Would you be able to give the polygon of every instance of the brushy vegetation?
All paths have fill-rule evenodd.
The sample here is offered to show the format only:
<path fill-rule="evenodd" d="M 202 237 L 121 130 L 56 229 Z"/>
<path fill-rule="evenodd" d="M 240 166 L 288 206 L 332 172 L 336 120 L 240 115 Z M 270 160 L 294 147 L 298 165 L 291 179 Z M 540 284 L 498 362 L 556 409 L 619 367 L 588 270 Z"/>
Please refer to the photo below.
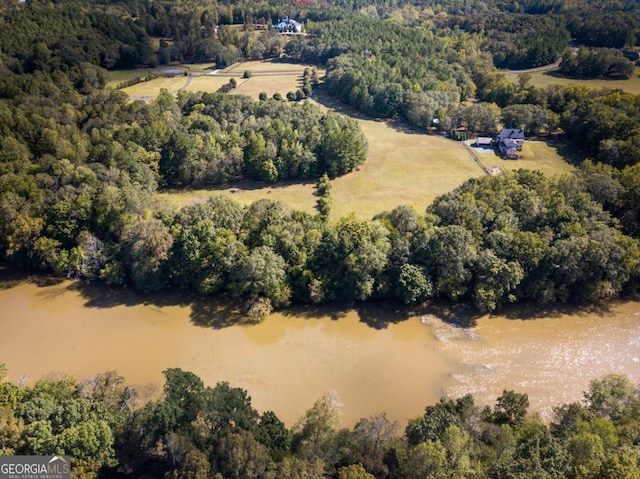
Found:
<path fill-rule="evenodd" d="M 317 302 L 392 298 L 409 304 L 432 298 L 469 301 L 485 312 L 508 302 L 591 301 L 634 290 L 638 282 L 637 161 L 639 157 L 636 123 L 640 121 L 639 98 L 620 92 L 594 92 L 584 88 L 536 89 L 523 76 L 516 86 L 490 69 L 480 43 L 462 31 L 446 36 L 427 27 L 416 28 L 407 11 L 401 11 L 402 21 L 356 17 L 313 25 L 316 36 L 294 38 L 283 49 L 290 56 L 328 63 L 326 90 L 369 112 L 441 129 L 463 125 L 467 131 L 495 131 L 503 121 L 537 135 L 562 127 L 568 137 L 578 139 L 605 167 L 586 162 L 579 175 L 549 179 L 537 173 L 514 171 L 495 179 L 471 179 L 452 192 L 435 199 L 424 215 L 406 206 L 390 208 L 371 221 L 348 216 L 327 223 L 326 217 L 293 211 L 272 200 L 260 200 L 246 207 L 218 198 L 176 211 L 154 198 L 157 187 L 218 184 L 247 178 L 270 182 L 340 176 L 358 167 L 366 156 L 367 141 L 355 120 L 305 104 L 221 94 L 181 92 L 175 97 L 164 91 L 151 103 L 129 102 L 123 93 L 102 90 L 106 79 L 103 69 L 82 59 L 103 62 L 107 51 L 114 53 L 113 65 L 122 64 L 128 51 L 112 33 L 97 56 L 81 58 L 55 49 L 55 40 L 47 36 L 44 19 L 81 36 L 86 26 L 73 17 L 75 3 L 61 9 L 37 4 L 3 13 L 21 24 L 30 20 L 41 27 L 31 30 L 36 47 L 12 43 L 5 28 L 0 39 L 7 48 L 2 65 L 2 154 L 0 244 L 2 259 L 15 266 L 116 283 L 131 283 L 145 292 L 176 286 L 205 294 L 228 293 L 243 299 L 250 318 L 258 320 L 272 309 L 294 301 Z M 193 60 L 209 61 L 257 51 L 241 41 L 256 39 L 234 28 L 206 36 L 207 16 L 200 15 Z M 161 26 L 108 16 L 123 36 L 133 29 L 141 36 L 138 55 L 145 54 L 146 36 Z M 377 171 L 380 184 L 393 179 L 397 165 Z M 465 55 L 444 47 L 454 39 L 469 47 Z M 451 154 L 424 159 L 426 172 Z M 376 187 L 368 176 L 369 203 L 376 207 Z M 332 199 L 345 193 L 339 180 L 332 183 Z M 474 92 L 486 102 L 458 102 Z M 302 74 L 308 86 L 315 81 L 311 68 Z M 332 215 L 341 216 L 344 206 L 332 202 Z M 179 38 L 165 48 L 185 48 Z M 105 21 L 95 17 L 97 33 Z"/>
<path fill-rule="evenodd" d="M 390 422 L 383 413 L 359 420 L 353 428 L 341 428 L 337 398 L 328 395 L 318 400 L 289 428 L 271 411 L 257 412 L 247 392 L 223 381 L 210 388 L 192 373 L 178 369 L 166 369 L 163 398 L 138 406 L 136 390 L 128 387 L 114 371 L 81 381 L 68 377 L 40 379 L 31 388 L 0 381 L 0 454 L 71 455 L 73 478 L 115 477 L 125 472 L 133 477 L 212 477 L 218 479 L 282 478 L 395 479 L 470 477 L 481 479 L 532 478 L 637 479 L 640 456 L 640 388 L 624 376 L 611 375 L 592 381 L 581 402 L 556 406 L 552 421 L 547 425 L 529 410 L 528 395 L 505 389 L 492 406 L 479 407 L 471 395 L 455 399 L 444 399 L 426 407 L 423 415 L 409 420 L 401 435 L 398 424 Z M 7 370 L 0 364 L 0 379 Z"/>

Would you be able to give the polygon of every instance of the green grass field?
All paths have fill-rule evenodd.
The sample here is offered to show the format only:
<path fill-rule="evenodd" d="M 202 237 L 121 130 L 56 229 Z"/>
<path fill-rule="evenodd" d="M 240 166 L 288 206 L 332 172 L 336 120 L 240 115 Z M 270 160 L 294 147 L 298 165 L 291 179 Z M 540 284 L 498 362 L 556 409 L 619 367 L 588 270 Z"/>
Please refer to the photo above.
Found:
<path fill-rule="evenodd" d="M 279 92 L 284 99 L 289 91 L 293 92 L 302 87 L 302 74 L 294 75 L 262 76 L 254 76 L 248 79 L 238 80 L 238 87 L 232 91 L 233 94 L 246 95 L 257 99 L 260 93 L 264 92 L 270 97 Z"/>
<path fill-rule="evenodd" d="M 221 71 L 226 72 L 236 72 L 241 75 L 246 69 L 253 73 L 280 72 L 298 72 L 301 76 L 303 73 L 305 68 L 312 68 L 312 65 L 307 65 L 271 59 L 269 60 L 251 61 L 239 62 L 224 70 Z"/>
<path fill-rule="evenodd" d="M 503 170 L 524 169 L 538 170 L 549 176 L 556 176 L 572 172 L 576 168 L 563 158 L 558 150 L 560 145 L 538 141 L 525 141 L 522 152 L 524 158 L 516 161 L 497 159 L 496 164 L 501 165 Z"/>
<path fill-rule="evenodd" d="M 332 181 L 332 220 L 354 213 L 361 218 L 370 218 L 376 214 L 401 205 L 412 205 L 420 214 L 439 195 L 449 192 L 471 177 L 479 177 L 485 174 L 474 161 L 461 143 L 406 128 L 394 122 L 386 122 L 368 118 L 316 91 L 314 95 L 321 108 L 335 110 L 353 117 L 358 121 L 369 142 L 368 158 L 356 171 Z M 269 198 L 281 201 L 295 209 L 315 212 L 314 182 L 295 182 L 270 185 L 258 182 L 242 182 L 218 189 L 168 191 L 159 194 L 179 206 L 201 201 L 215 195 L 225 195 L 243 204 L 249 204 L 261 198 Z M 266 61 L 262 62 L 243 62 L 223 71 L 237 74 L 238 86 L 233 93 L 257 97 L 262 90 L 270 96 L 277 91 L 283 95 L 298 88 L 305 65 Z M 494 155 L 481 157 L 487 166 L 497 166 L 503 169 L 526 168 L 536 169 L 551 175 L 566 173 L 572 169 L 555 147 L 542 142 L 525 142 L 523 160 L 507 162 Z M 125 89 L 128 94 L 136 96 L 155 96 L 162 87 L 172 91 L 185 87 L 186 77 L 179 76 L 172 78 L 160 78 Z M 207 76 L 192 77 L 188 91 L 214 91 L 229 81 L 229 76 Z M 274 73 L 266 76 L 255 75 L 248 79 L 241 78 L 246 69 L 254 73 Z M 209 64 L 197 66 L 202 72 L 209 71 L 215 66 Z"/>
<path fill-rule="evenodd" d="M 486 175 L 474 161 L 461 143 L 437 136 L 406 129 L 396 123 L 380 121 L 364 117 L 351 109 L 320 95 L 321 108 L 330 108 L 352 116 L 358 121 L 369 142 L 369 151 L 367 159 L 356 171 L 333 180 L 331 195 L 333 203 L 331 216 L 334 220 L 354 212 L 359 218 L 370 218 L 380 212 L 390 210 L 399 205 L 412 206 L 421 214 L 436 196 L 449 192 L 471 177 L 478 177 Z M 314 182 L 270 185 L 258 182 L 242 182 L 219 189 L 173 191 L 161 193 L 164 198 L 179 206 L 201 201 L 215 195 L 224 195 L 246 205 L 262 198 L 268 198 L 281 201 L 295 209 L 315 212 Z M 481 158 L 487 166 L 497 166 L 503 169 L 529 168 L 542 171 L 550 176 L 570 172 L 573 168 L 563 157 L 556 146 L 537 141 L 526 141 L 523 149 L 524 159 L 516 161 L 506 161 L 491 153 L 482 153 Z"/>
<path fill-rule="evenodd" d="M 230 77 L 216 76 L 207 75 L 205 76 L 193 77 L 191 83 L 184 90 L 195 92 L 199 91 L 212 92 L 216 91 L 225 84 L 229 83 Z M 242 81 L 239 77 L 235 79 L 239 85 Z"/>
<path fill-rule="evenodd" d="M 160 77 L 147 82 L 142 82 L 127 88 L 121 90 L 128 95 L 134 97 L 142 97 L 157 96 L 160 92 L 161 89 L 166 88 L 168 91 L 173 92 L 178 90 L 184 87 L 188 80 L 188 77 L 181 75 L 173 77 Z"/>
<path fill-rule="evenodd" d="M 124 92 L 133 97 L 150 97 L 157 96 L 162 88 L 166 88 L 170 91 L 176 91 L 183 88 L 189 91 L 216 91 L 232 77 L 238 82 L 238 87 L 231 93 L 246 95 L 257 98 L 261 92 L 265 92 L 270 97 L 276 93 L 280 93 L 284 98 L 289 91 L 294 92 L 302 86 L 302 76 L 304 71 L 309 65 L 294 64 L 275 60 L 240 62 L 220 71 L 223 75 L 219 76 L 215 75 L 197 76 L 193 77 L 191 82 L 187 86 L 187 78 L 181 75 L 171 78 L 161 77 L 123 89 Z M 139 77 L 146 77 L 149 72 L 160 72 L 162 67 L 154 69 L 116 70 L 109 72 L 110 79 L 107 86 L 113 88 L 124 81 Z M 167 68 L 176 68 L 185 69 L 193 73 L 210 74 L 215 70 L 215 63 L 173 65 Z M 242 76 L 247 70 L 254 74 L 251 78 L 246 79 Z"/>
<path fill-rule="evenodd" d="M 131 70 L 115 70 L 109 71 L 109 79 L 106 86 L 109 88 L 116 88 L 121 82 L 131 80 L 137 77 L 145 77 L 153 70 L 147 69 L 133 69 Z"/>
<path fill-rule="evenodd" d="M 531 73 L 531 84 L 538 87 L 544 87 L 555 84 L 566 86 L 583 85 L 595 89 L 605 88 L 620 89 L 635 95 L 640 94 L 640 68 L 636 68 L 634 75 L 627 80 L 617 80 L 591 79 L 587 80 L 566 78 L 559 75 L 556 71 Z M 505 76 L 516 84 L 518 80 L 518 73 L 506 73 Z"/>

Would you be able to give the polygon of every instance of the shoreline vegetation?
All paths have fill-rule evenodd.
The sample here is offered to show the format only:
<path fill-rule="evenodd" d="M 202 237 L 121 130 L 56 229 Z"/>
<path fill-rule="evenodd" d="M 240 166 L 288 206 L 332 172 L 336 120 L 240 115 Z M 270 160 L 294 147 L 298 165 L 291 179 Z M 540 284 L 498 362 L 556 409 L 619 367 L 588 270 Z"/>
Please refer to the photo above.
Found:
<path fill-rule="evenodd" d="M 504 473 L 531 473 L 565 477 L 636 479 L 639 456 L 637 445 L 639 430 L 640 388 L 624 376 L 612 374 L 592 381 L 581 402 L 557 405 L 552 420 L 546 423 L 529 410 L 528 395 L 505 389 L 492 405 L 479 407 L 471 394 L 455 399 L 442 398 L 404 426 L 388 420 L 383 412 L 360 420 L 351 428 L 340 427 L 340 399 L 330 393 L 320 398 L 289 428 L 272 411 L 257 412 L 248 393 L 223 381 L 210 388 L 195 374 L 174 367 L 163 371 L 165 382 L 162 397 L 139 404 L 137 391 L 127 386 L 124 379 L 113 371 L 79 381 L 67 375 L 40 379 L 30 388 L 2 380 L 8 371 L 0 362 L 0 423 L 2 427 L 2 454 L 50 454 L 52 450 L 72 456 L 73 477 L 156 477 L 161 476 L 192 477 L 271 478 L 296 477 L 382 478 L 447 477 L 500 477 Z"/>
<path fill-rule="evenodd" d="M 618 91 L 595 91 L 580 87 L 535 87 L 525 75 L 514 85 L 495 69 L 535 67 L 557 60 L 573 32 L 589 38 L 590 24 L 575 22 L 571 5 L 565 4 L 557 16 L 495 10 L 490 16 L 462 18 L 454 8 L 445 16 L 426 10 L 416 17 L 401 9 L 381 18 L 339 8 L 306 12 L 307 35 L 284 36 L 266 28 L 216 26 L 203 4 L 186 13 L 182 8 L 151 10 L 132 1 L 144 16 L 123 16 L 120 5 L 103 16 L 99 6 L 80 5 L 74 0 L 56 9 L 36 2 L 0 10 L 9 28 L 0 32 L 2 52 L 1 112 L 0 257 L 13 267 L 114 284 L 131 284 L 143 293 L 175 288 L 208 296 L 226 294 L 241 302 L 246 317 L 258 322 L 273 310 L 293 303 L 314 304 L 388 299 L 409 305 L 431 300 L 461 301 L 485 313 L 513 303 L 580 303 L 597 301 L 636 291 L 640 277 L 638 199 L 640 145 L 634 125 L 640 123 L 639 97 Z M 426 130 L 463 135 L 495 135 L 502 126 L 518 126 L 531 138 L 559 133 L 580 152 L 576 173 L 552 177 L 522 168 L 528 161 L 540 165 L 538 144 L 525 145 L 526 159 L 493 178 L 477 177 L 464 165 L 447 161 L 465 149 L 444 152 L 427 141 L 424 152 L 412 150 L 401 164 L 389 150 L 378 150 L 367 163 L 370 144 L 364 130 L 381 133 L 369 124 L 305 101 L 319 84 L 319 71 L 325 72 L 322 93 L 363 114 L 402 128 L 407 138 Z M 129 101 L 125 92 L 106 89 L 107 70 L 145 65 L 162 67 L 185 60 L 199 64 L 200 72 L 243 73 L 223 85 L 225 93 L 179 91 L 174 95 L 165 89 L 149 102 Z M 267 197 L 243 204 L 219 195 L 178 209 L 156 193 L 161 189 L 224 185 L 241 179 L 276 187 L 289 181 L 314 184 L 319 196 L 307 200 L 306 212 Z M 300 88 L 285 95 L 260 92 L 258 99 L 227 93 L 258 77 L 265 58 L 286 58 L 276 73 L 289 74 L 294 63 L 319 66 L 303 69 Z M 397 193 L 385 193 L 386 181 L 411 188 L 410 201 L 416 201 L 422 185 L 428 206 L 414 209 Z M 436 195 L 416 171 L 427 175 L 432 168 L 446 173 L 438 183 L 452 186 Z M 344 207 L 355 194 L 373 215 L 350 214 Z M 597 56 L 582 49 L 574 67 L 586 72 Z M 609 50 L 606 63 L 627 72 L 630 61 Z M 612 38 L 631 38 L 625 29 L 611 32 Z M 481 37 L 481 18 L 492 27 Z M 82 52 L 76 49 L 78 38 L 88 39 Z M 53 38 L 67 38 L 62 47 Z M 510 55 L 500 49 L 511 44 Z M 535 40 L 545 34 L 545 45 Z"/>
<path fill-rule="evenodd" d="M 595 304 L 639 291 L 640 281 L 640 96 L 617 89 L 593 89 L 583 85 L 547 85 L 527 73 L 510 80 L 497 69 L 532 69 L 562 58 L 561 71 L 586 77 L 631 78 L 640 45 L 640 9 L 637 0 L 525 0 L 521 2 L 441 0 L 424 5 L 410 1 L 296 2 L 284 11 L 282 2 L 94 0 L 3 0 L 0 5 L 0 260 L 12 268 L 116 285 L 130 285 L 145 294 L 177 289 L 207 298 L 227 294 L 241 305 L 236 319 L 259 322 L 273 310 L 295 304 L 341 304 L 386 300 L 407 305 L 444 301 L 484 313 L 519 304 Z M 166 369 L 164 398 L 136 408 L 136 393 L 114 372 L 79 381 L 66 377 L 40 380 L 31 388 L 0 380 L 0 454 L 67 454 L 74 458 L 74 478 L 139 477 L 241 479 L 261 478 L 408 479 L 428 477 L 638 479 L 640 468 L 640 389 L 628 378 L 614 374 L 592 382 L 581 403 L 559 405 L 550 425 L 529 412 L 528 396 L 506 389 L 493 406 L 480 409 L 471 396 L 442 400 L 408 423 L 401 438 L 383 414 L 362 420 L 352 429 L 338 429 L 335 397 L 320 398 L 290 430 L 273 412 L 256 412 L 246 391 L 224 382 L 208 388 L 197 375 L 179 369 Z M 346 175 L 368 168 L 369 141 L 357 120 L 307 102 L 323 73 L 323 93 L 369 117 L 457 137 L 496 136 L 503 127 L 522 130 L 527 137 L 561 137 L 560 150 L 577 152 L 576 172 L 555 176 L 514 166 L 496 176 L 474 175 L 433 198 L 419 210 L 399 201 L 364 218 L 339 212 L 335 202 Z M 290 180 L 315 184 L 316 210 L 302 211 L 266 197 L 244 205 L 221 195 L 179 209 L 156 194 L 162 189 L 221 185 L 247 179 L 274 186 Z M 166 87 L 149 101 L 130 101 L 127 92 L 107 88 L 108 71 L 182 64 L 209 64 L 239 72 L 212 92 L 191 91 L 198 77 L 157 79 Z M 258 91 L 258 97 L 231 94 L 261 77 L 237 64 L 279 57 L 306 66 L 301 83 L 285 93 Z M 403 166 L 404 175 L 447 156 L 430 149 Z M 304 32 L 285 36 L 269 26 L 282 17 L 296 18 Z M 377 205 L 376 185 L 369 181 L 370 203 Z"/>

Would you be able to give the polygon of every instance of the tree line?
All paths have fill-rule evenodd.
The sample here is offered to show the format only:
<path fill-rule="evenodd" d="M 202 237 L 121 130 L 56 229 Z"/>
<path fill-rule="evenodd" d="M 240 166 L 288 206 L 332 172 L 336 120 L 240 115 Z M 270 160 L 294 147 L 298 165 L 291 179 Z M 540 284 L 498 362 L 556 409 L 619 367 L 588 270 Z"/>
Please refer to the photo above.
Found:
<path fill-rule="evenodd" d="M 331 55 L 328 88 L 351 82 L 354 87 L 336 92 L 386 115 L 400 108 L 409 120 L 428 126 L 438 114 L 443 129 L 463 125 L 470 131 L 490 131 L 501 122 L 521 126 L 530 132 L 551 131 L 558 125 L 611 168 L 586 162 L 577 175 L 551 180 L 536 173 L 514 172 L 495 179 L 471 180 L 438 200 L 424 213 L 401 206 L 367 221 L 349 217 L 326 222 L 331 201 L 329 189 L 324 186 L 318 216 L 295 211 L 267 199 L 245 208 L 222 198 L 177 210 L 153 195 L 159 187 L 217 184 L 244 177 L 266 181 L 334 177 L 351 171 L 366 157 L 366 140 L 355 121 L 334 113 L 322 113 L 310 103 L 293 104 L 211 93 L 180 92 L 176 98 L 164 91 L 151 103 L 130 102 L 122 92 L 103 89 L 106 71 L 89 62 L 50 68 L 65 57 L 50 57 L 35 71 L 20 69 L 28 59 L 3 54 L 0 74 L 0 257 L 12 266 L 119 284 L 129 283 L 145 292 L 177 287 L 206 294 L 227 294 L 243 303 L 249 318 L 259 320 L 273 308 L 291 303 L 391 299 L 410 304 L 433 298 L 469 302 L 486 312 L 511 302 L 580 302 L 616 296 L 638 287 L 638 158 L 636 122 L 640 121 L 639 97 L 625 93 L 561 87 L 535 88 L 524 75 L 516 85 L 487 69 L 491 60 L 474 64 L 475 56 L 443 48 L 444 39 L 424 30 L 394 26 L 392 22 L 361 17 L 325 25 L 308 41 L 293 40 L 286 46 L 291 55 Z M 485 102 L 458 103 L 473 91 Z"/>
<path fill-rule="evenodd" d="M 556 406 L 549 424 L 529 410 L 528 395 L 506 389 L 493 405 L 478 406 L 472 396 L 442 400 L 426 407 L 423 415 L 410 419 L 401 435 L 398 423 L 392 422 L 382 413 L 361 419 L 351 428 L 340 427 L 340 410 L 335 397 L 328 395 L 319 399 L 289 428 L 272 411 L 258 412 L 247 392 L 224 381 L 207 387 L 197 375 L 176 368 L 163 371 L 165 381 L 162 398 L 147 401 L 113 371 L 80 381 L 67 376 L 44 378 L 27 388 L 7 381 L 0 381 L 0 454 L 71 455 L 72 476 L 87 479 L 102 477 L 148 477 L 246 479 L 296 478 L 379 479 L 457 478 L 500 479 L 514 478 L 633 479 L 640 477 L 640 389 L 625 376 L 611 375 L 592 381 L 582 401 Z M 2 367 L 0 377 L 4 377 L 7 369 Z"/>

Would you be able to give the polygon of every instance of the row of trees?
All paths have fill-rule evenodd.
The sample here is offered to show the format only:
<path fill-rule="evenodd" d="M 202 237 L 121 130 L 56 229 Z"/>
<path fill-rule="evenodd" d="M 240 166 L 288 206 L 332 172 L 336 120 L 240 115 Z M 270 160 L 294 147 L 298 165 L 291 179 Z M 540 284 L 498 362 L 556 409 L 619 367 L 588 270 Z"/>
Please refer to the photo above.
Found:
<path fill-rule="evenodd" d="M 195 374 L 177 369 L 164 370 L 165 381 L 163 398 L 139 406 L 140 395 L 113 371 L 80 382 L 70 377 L 53 377 L 39 380 L 31 387 L 22 387 L 10 382 L 0 382 L 0 454 L 70 455 L 73 477 L 86 478 L 113 476 L 238 479 L 306 478 L 369 479 L 460 478 L 497 479 L 518 478 L 633 479 L 640 477 L 640 389 L 623 376 L 611 375 L 591 382 L 582 402 L 556 406 L 551 424 L 544 424 L 536 414 L 529 412 L 528 395 L 505 390 L 493 406 L 479 407 L 470 395 L 454 400 L 446 398 L 426 407 L 424 414 L 409 421 L 402 435 L 398 435 L 398 426 L 381 414 L 359 420 L 352 428 L 340 428 L 340 411 L 333 396 L 322 397 L 289 429 L 272 411 L 256 412 L 248 392 L 223 382 L 209 388 Z"/>
<path fill-rule="evenodd" d="M 227 293 L 243 302 L 247 320 L 260 320 L 274 308 L 294 302 L 314 302 L 393 299 L 410 304 L 433 298 L 472 302 L 480 311 L 491 311 L 507 303 L 525 301 L 541 303 L 593 301 L 636 289 L 640 278 L 637 187 L 640 171 L 637 165 L 620 170 L 589 166 L 580 175 L 551 180 L 540 174 L 523 170 L 480 180 L 470 180 L 453 192 L 436 199 L 423 217 L 408 207 L 399 207 L 370 221 L 347 217 L 332 223 L 319 216 L 289 210 L 281 203 L 263 199 L 244 208 L 231 200 L 216 196 L 204 204 L 190 205 L 178 211 L 150 199 L 148 194 L 131 184 L 131 175 L 114 167 L 74 166 L 67 161 L 57 162 L 53 172 L 32 177 L 8 174 L 2 176 L 1 245 L 4 258 L 15 265 L 114 283 L 130 282 L 141 291 L 158 291 L 171 285 L 205 294 Z M 37 185 L 45 179 L 56 187 L 46 191 Z"/>
<path fill-rule="evenodd" d="M 315 302 L 390 298 L 412 303 L 435 297 L 469 301 L 485 312 L 511 301 L 581 301 L 613 296 L 638 286 L 637 249 L 637 141 L 634 126 L 640 119 L 637 97 L 617 92 L 592 92 L 583 88 L 534 88 L 524 76 L 516 86 L 498 75 L 484 74 L 486 63 L 474 63 L 475 54 L 455 52 L 430 32 L 395 26 L 392 22 L 360 18 L 323 26 L 308 44 L 295 39 L 286 48 L 302 56 L 345 50 L 331 61 L 328 85 L 388 116 L 399 108 L 412 120 L 428 125 L 436 110 L 446 125 L 464 124 L 468 129 L 489 129 L 498 117 L 536 132 L 558 121 L 565 131 L 599 153 L 598 157 L 623 169 L 598 169 L 596 185 L 575 176 L 553 181 L 525 171 L 463 185 L 458 191 L 437 200 L 425 216 L 402 206 L 369 222 L 347 217 L 331 224 L 323 218 L 292 211 L 277 203 L 263 200 L 247 208 L 222 200 L 177 211 L 152 196 L 158 186 L 217 183 L 237 178 L 279 179 L 333 177 L 353 170 L 366 156 L 366 140 L 354 121 L 333 113 L 324 114 L 308 103 L 292 105 L 272 100 L 255 101 L 241 96 L 182 92 L 176 98 L 164 91 L 153 103 L 129 102 L 122 92 L 101 90 L 104 70 L 88 62 L 65 69 L 40 69 L 31 73 L 14 71 L 4 62 L 0 64 L 0 192 L 0 255 L 12 265 L 116 283 L 130 282 L 145 292 L 175 286 L 210 294 L 224 292 L 241 299 L 254 319 L 292 301 Z M 504 109 L 485 103 L 457 104 L 475 86 L 466 70 L 477 67 L 478 96 L 505 100 Z M 570 268 L 588 261 L 589 268 Z M 528 241 L 535 252 L 526 254 Z"/>
<path fill-rule="evenodd" d="M 628 79 L 633 75 L 635 68 L 635 64 L 631 61 L 624 57 L 620 51 L 616 50 L 600 48 L 601 49 L 588 49 L 581 47 L 575 54 L 567 49 L 563 55 L 563 59 L 560 65 L 560 70 L 563 74 L 571 77 L 584 78 L 597 78 Z"/>

